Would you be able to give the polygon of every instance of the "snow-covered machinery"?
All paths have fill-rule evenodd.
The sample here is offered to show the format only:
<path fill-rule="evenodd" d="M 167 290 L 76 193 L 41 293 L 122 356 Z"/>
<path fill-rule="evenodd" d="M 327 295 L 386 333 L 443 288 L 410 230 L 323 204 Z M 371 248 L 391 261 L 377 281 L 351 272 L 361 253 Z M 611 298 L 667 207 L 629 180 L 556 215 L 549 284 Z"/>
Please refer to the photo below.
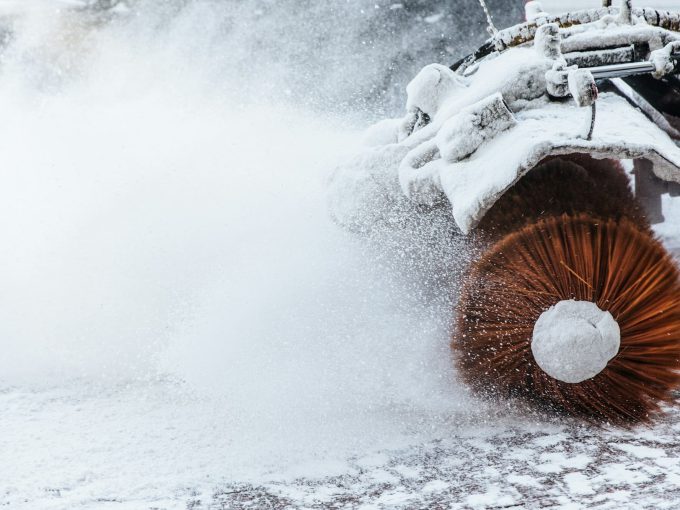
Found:
<path fill-rule="evenodd" d="M 482 247 L 482 254 L 474 260 L 462 286 L 452 344 L 463 378 L 484 394 L 526 398 L 549 407 L 598 421 L 635 422 L 648 419 L 680 384 L 680 273 L 673 258 L 654 236 L 650 225 L 663 221 L 661 194 L 680 195 L 680 14 L 649 8 L 634 8 L 629 0 L 612 7 L 607 0 L 592 9 L 553 15 L 543 12 L 538 2 L 528 2 L 526 22 L 501 31 L 493 29 L 491 39 L 472 55 L 451 66 L 429 64 L 409 83 L 405 117 L 382 121 L 367 131 L 365 151 L 336 170 L 330 181 L 330 205 L 333 216 L 349 229 L 367 231 L 431 208 L 449 208 L 459 230 Z"/>

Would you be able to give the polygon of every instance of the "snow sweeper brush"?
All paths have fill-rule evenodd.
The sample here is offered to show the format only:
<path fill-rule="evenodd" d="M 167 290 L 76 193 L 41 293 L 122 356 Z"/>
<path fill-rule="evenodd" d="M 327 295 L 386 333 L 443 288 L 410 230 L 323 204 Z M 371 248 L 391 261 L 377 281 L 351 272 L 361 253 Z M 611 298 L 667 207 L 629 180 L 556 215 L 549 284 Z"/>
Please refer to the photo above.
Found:
<path fill-rule="evenodd" d="M 472 260 L 461 288 L 452 340 L 453 351 L 463 379 L 485 396 L 523 398 L 549 409 L 595 421 L 625 424 L 648 420 L 680 385 L 680 273 L 675 259 L 655 237 L 651 225 L 663 221 L 662 194 L 680 195 L 680 13 L 634 7 L 627 0 L 616 6 L 601 2 L 592 9 L 555 15 L 545 13 L 538 2 L 530 2 L 525 23 L 500 31 L 490 24 L 491 39 L 475 53 L 451 66 L 428 64 L 407 87 L 406 116 L 381 122 L 368 130 L 365 150 L 335 171 L 330 182 L 330 212 L 343 226 L 364 232 L 398 223 L 398 217 L 448 207 L 459 231 L 480 254 Z"/>

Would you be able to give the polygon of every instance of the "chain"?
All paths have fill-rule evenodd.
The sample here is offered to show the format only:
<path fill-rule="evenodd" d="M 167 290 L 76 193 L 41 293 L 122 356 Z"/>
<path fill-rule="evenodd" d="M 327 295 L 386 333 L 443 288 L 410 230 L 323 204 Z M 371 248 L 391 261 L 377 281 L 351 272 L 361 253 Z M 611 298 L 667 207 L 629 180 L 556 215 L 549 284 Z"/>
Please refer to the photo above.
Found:
<path fill-rule="evenodd" d="M 485 14 L 487 19 L 488 29 L 491 35 L 495 35 L 498 33 L 498 29 L 495 26 L 490 12 L 486 4 L 485 0 L 478 0 Z"/>

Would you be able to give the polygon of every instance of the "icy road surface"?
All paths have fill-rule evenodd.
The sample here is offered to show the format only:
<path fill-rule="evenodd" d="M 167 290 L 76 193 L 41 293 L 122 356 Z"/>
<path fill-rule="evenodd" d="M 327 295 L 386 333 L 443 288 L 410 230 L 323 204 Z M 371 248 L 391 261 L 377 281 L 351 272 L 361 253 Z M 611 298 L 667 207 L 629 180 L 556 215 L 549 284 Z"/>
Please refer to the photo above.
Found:
<path fill-rule="evenodd" d="M 439 432 L 442 438 L 395 449 L 371 450 L 346 458 L 325 457 L 323 450 L 291 463 L 282 471 L 263 462 L 260 474 L 229 472 L 229 456 L 240 449 L 237 439 L 220 433 L 219 422 L 200 401 L 167 401 L 167 388 L 162 383 L 141 388 L 131 387 L 105 392 L 72 388 L 38 392 L 4 389 L 0 394 L 0 450 L 3 460 L 0 469 L 0 506 L 15 509 L 122 509 L 345 508 L 597 508 L 677 508 L 680 497 L 680 408 L 676 407 L 651 427 L 630 431 L 604 430 L 519 416 L 479 420 L 470 417 Z"/>

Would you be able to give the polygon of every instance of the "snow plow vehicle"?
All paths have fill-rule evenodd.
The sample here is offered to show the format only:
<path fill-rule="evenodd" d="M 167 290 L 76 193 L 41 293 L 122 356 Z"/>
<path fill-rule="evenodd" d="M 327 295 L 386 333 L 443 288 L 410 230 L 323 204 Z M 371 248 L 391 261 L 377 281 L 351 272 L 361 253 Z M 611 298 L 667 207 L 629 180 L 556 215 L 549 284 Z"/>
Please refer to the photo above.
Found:
<path fill-rule="evenodd" d="M 353 230 L 367 231 L 398 216 L 390 211 L 449 210 L 460 234 L 482 247 L 462 282 L 451 346 L 462 378 L 484 396 L 522 398 L 548 409 L 600 423 L 631 424 L 647 421 L 667 403 L 680 383 L 680 273 L 675 259 L 655 236 L 651 226 L 663 221 L 662 194 L 680 196 L 680 13 L 636 7 L 626 0 L 613 7 L 607 0 L 589 9 L 557 14 L 545 13 L 538 2 L 527 3 L 527 22 L 504 30 L 491 29 L 491 38 L 478 51 L 451 66 L 428 64 L 408 85 L 405 117 L 383 121 L 367 130 L 365 151 L 336 170 L 330 181 L 330 211 L 339 223 Z"/>

